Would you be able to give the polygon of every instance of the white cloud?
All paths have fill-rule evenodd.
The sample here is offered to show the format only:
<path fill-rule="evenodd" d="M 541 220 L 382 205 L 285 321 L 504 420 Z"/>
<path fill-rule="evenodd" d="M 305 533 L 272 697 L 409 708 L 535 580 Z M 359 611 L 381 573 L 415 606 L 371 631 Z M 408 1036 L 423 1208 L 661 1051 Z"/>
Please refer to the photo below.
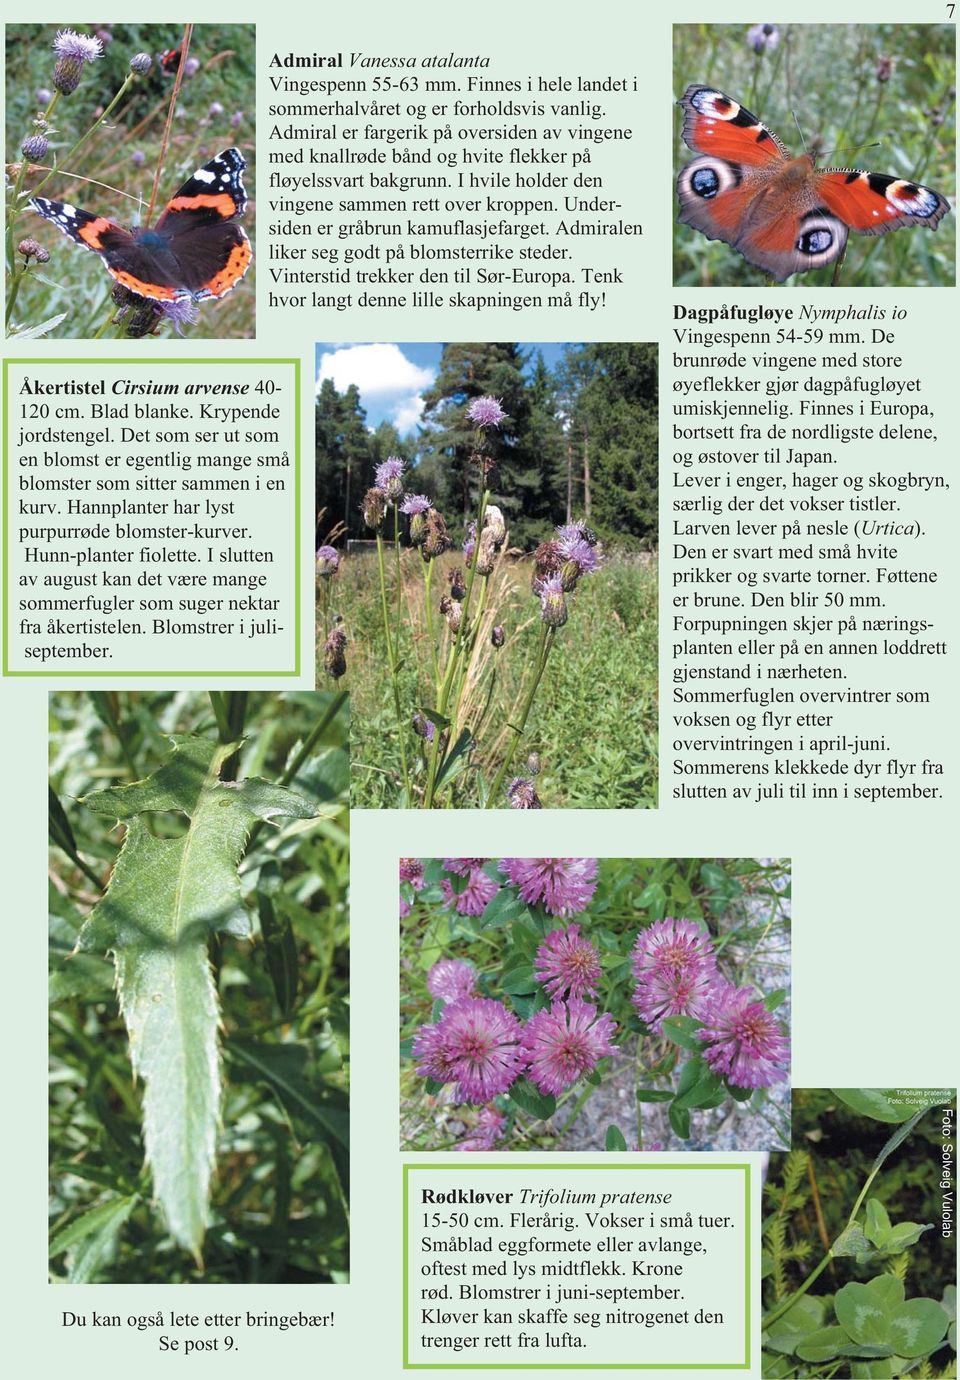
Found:
<path fill-rule="evenodd" d="M 317 388 L 324 379 L 331 379 L 338 392 L 343 393 L 352 383 L 358 387 L 363 407 L 387 416 L 402 434 L 411 430 L 419 421 L 423 407 L 422 391 L 434 381 L 434 371 L 414 365 L 396 344 L 376 343 L 360 345 L 349 345 L 322 353 L 317 372 Z"/>

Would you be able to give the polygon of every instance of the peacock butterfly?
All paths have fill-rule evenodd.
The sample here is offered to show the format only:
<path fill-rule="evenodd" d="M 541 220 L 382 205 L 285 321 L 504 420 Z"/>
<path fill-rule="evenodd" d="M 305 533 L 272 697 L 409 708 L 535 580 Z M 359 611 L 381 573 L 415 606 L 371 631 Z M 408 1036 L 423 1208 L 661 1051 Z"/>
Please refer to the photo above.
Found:
<path fill-rule="evenodd" d="M 701 231 L 707 238 L 725 241 L 751 263 L 781 282 L 794 273 L 817 268 L 835 261 L 844 250 L 849 230 L 873 236 L 907 225 L 924 225 L 934 229 L 950 206 L 940 193 L 906 179 L 856 169 L 818 169 L 808 153 L 794 159 L 781 141 L 754 116 L 728 96 L 709 86 L 695 83 L 688 86 L 680 103 L 684 112 L 683 139 L 698 155 L 678 174 L 677 187 L 681 208 L 678 220 Z"/>

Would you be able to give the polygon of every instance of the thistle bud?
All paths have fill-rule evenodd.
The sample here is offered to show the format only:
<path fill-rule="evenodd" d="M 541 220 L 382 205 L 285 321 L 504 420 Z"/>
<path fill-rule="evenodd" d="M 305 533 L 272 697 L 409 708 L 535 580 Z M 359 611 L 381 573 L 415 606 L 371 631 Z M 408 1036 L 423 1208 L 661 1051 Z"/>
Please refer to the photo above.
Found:
<path fill-rule="evenodd" d="M 447 577 L 450 587 L 450 595 L 454 600 L 462 601 L 466 593 L 466 587 L 463 569 L 458 566 L 448 572 Z"/>
<path fill-rule="evenodd" d="M 435 734 L 435 724 L 430 720 L 420 711 L 416 710 L 412 717 L 412 727 L 417 735 L 423 738 L 428 742 L 432 742 Z"/>
<path fill-rule="evenodd" d="M 505 644 L 505 631 L 503 625 L 495 625 L 491 630 L 491 642 L 494 648 L 500 649 Z"/>
<path fill-rule="evenodd" d="M 340 558 L 339 554 L 332 546 L 324 545 L 316 551 L 316 572 L 318 576 L 329 577 L 335 574 L 339 568 Z"/>
<path fill-rule="evenodd" d="M 458 633 L 462 620 L 462 606 L 456 599 L 444 594 L 440 601 L 439 607 L 452 633 Z"/>
<path fill-rule="evenodd" d="M 337 623 L 330 632 L 325 644 L 324 665 L 326 673 L 334 679 L 339 679 L 344 675 L 347 669 L 344 651 L 347 639 L 345 630 Z"/>
<path fill-rule="evenodd" d="M 49 254 L 34 238 L 25 238 L 20 241 L 17 246 L 17 252 L 21 254 L 26 261 L 34 257 L 38 262 L 46 262 L 49 258 Z"/>
<path fill-rule="evenodd" d="M 40 161 L 46 156 L 49 147 L 48 140 L 40 133 L 36 133 L 24 139 L 21 145 L 21 150 L 25 158 L 32 162 Z"/>
<path fill-rule="evenodd" d="M 443 516 L 436 510 L 430 507 L 424 515 L 425 531 L 422 547 L 423 554 L 426 558 L 431 560 L 443 554 L 450 544 Z"/>
<path fill-rule="evenodd" d="M 129 66 L 132 71 L 139 75 L 144 75 L 149 72 L 152 66 L 152 59 L 149 53 L 141 52 L 134 55 L 130 60 Z"/>
<path fill-rule="evenodd" d="M 476 558 L 476 572 L 484 577 L 488 577 L 494 569 L 498 547 L 486 527 L 481 535 Z"/>
<path fill-rule="evenodd" d="M 377 529 L 383 524 L 386 508 L 386 499 L 383 491 L 373 486 L 366 493 L 361 508 L 365 524 L 372 529 Z"/>
<path fill-rule="evenodd" d="M 565 593 L 570 593 L 576 588 L 581 572 L 579 564 L 573 560 L 567 560 L 561 566 L 559 572 L 562 588 Z"/>
<path fill-rule="evenodd" d="M 534 570 L 531 582 L 534 591 L 538 593 L 538 585 L 541 580 L 558 570 L 562 562 L 558 542 L 551 539 L 539 544 L 534 553 Z"/>
<path fill-rule="evenodd" d="M 495 545 L 498 551 L 506 539 L 506 526 L 501 509 L 494 505 L 488 505 L 485 510 L 483 524 L 484 534 L 488 534 L 490 539 Z"/>
<path fill-rule="evenodd" d="M 55 89 L 64 95 L 68 95 L 77 89 L 80 82 L 82 71 L 82 62 L 76 58 L 68 57 L 62 57 L 57 62 L 54 69 L 53 82 Z"/>

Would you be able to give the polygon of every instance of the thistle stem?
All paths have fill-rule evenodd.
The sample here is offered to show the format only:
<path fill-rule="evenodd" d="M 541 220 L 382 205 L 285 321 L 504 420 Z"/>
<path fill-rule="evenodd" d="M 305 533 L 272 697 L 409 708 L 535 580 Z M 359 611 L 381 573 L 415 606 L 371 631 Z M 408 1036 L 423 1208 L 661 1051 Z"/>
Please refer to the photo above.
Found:
<path fill-rule="evenodd" d="M 536 670 L 531 684 L 526 696 L 518 724 L 511 726 L 512 736 L 488 797 L 486 809 L 493 808 L 493 803 L 497 800 L 504 778 L 512 764 L 518 743 L 524 732 L 531 707 L 542 678 L 550 652 L 555 639 L 556 629 L 541 623 L 537 654 Z"/>
<path fill-rule="evenodd" d="M 405 727 L 403 720 L 397 670 L 396 649 L 390 627 L 390 616 L 387 595 L 382 530 L 378 527 L 376 536 L 381 603 L 386 647 L 391 680 L 397 725 L 402 777 L 408 801 L 412 800 L 406 750 Z"/>

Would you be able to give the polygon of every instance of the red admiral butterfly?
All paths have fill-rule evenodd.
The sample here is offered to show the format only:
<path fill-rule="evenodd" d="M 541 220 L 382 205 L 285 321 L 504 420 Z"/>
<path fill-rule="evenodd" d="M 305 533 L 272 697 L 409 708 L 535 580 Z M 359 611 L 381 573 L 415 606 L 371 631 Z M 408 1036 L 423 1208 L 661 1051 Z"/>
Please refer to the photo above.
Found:
<path fill-rule="evenodd" d="M 99 254 L 108 272 L 133 294 L 163 302 L 224 296 L 242 279 L 253 258 L 248 236 L 237 222 L 244 212 L 247 200 L 242 180 L 245 161 L 238 149 L 232 148 L 217 155 L 191 176 L 167 205 L 153 229 L 126 230 L 106 217 L 96 216 L 65 203 L 39 198 L 32 199 L 29 206 L 77 243 Z"/>
<path fill-rule="evenodd" d="M 175 48 L 166 50 L 158 56 L 158 64 L 162 72 L 166 75 L 171 75 L 175 74 L 179 66 L 182 50 L 182 44 Z"/>

